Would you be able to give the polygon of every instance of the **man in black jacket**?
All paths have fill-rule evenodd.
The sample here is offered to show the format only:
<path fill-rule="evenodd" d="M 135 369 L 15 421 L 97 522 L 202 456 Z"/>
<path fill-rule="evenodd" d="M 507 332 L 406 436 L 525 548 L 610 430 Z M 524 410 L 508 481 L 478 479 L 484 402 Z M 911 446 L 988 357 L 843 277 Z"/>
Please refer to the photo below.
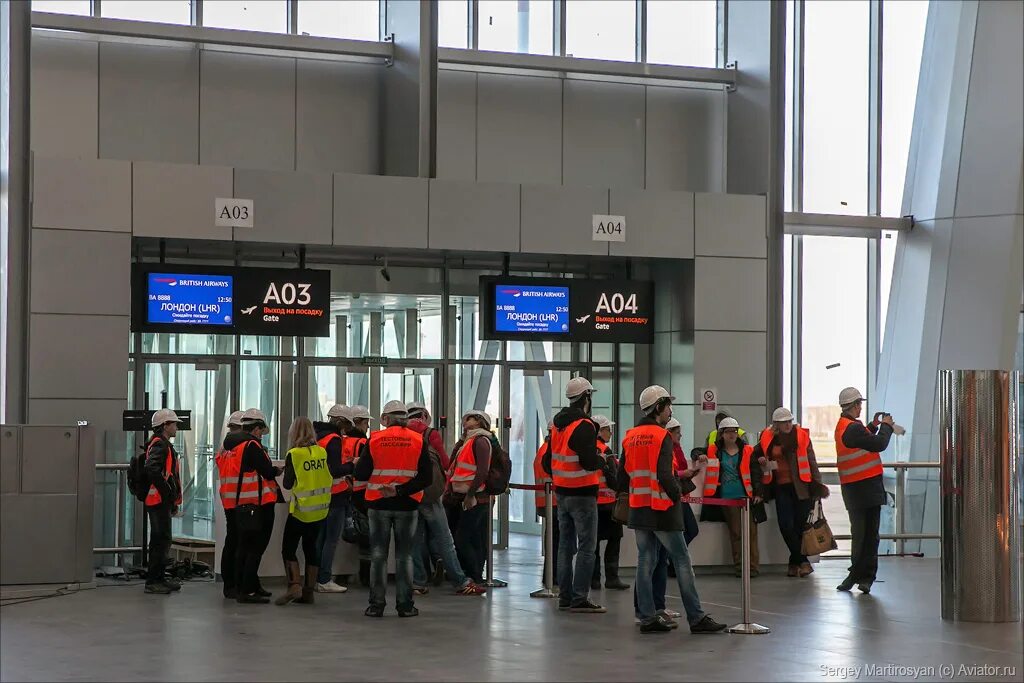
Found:
<path fill-rule="evenodd" d="M 881 507 L 887 503 L 887 494 L 884 487 L 880 455 L 887 448 L 893 432 L 894 422 L 889 414 L 878 413 L 868 427 L 860 422 L 863 397 L 856 388 L 849 387 L 840 392 L 839 401 L 843 411 L 835 434 L 842 496 L 851 522 L 851 564 L 848 575 L 836 590 L 849 591 L 855 583 L 862 592 L 869 593 L 877 573 L 880 518 Z"/>
<path fill-rule="evenodd" d="M 597 426 L 590 418 L 594 388 L 586 378 L 576 377 L 567 382 L 565 394 L 570 404 L 554 416 L 550 442 L 542 460 L 543 469 L 552 477 L 556 496 L 560 539 L 558 553 L 559 609 L 580 613 L 605 613 L 606 609 L 590 600 L 589 593 L 596 555 L 598 524 L 598 472 L 605 462 L 597 447 Z M 558 466 L 553 466 L 553 459 L 558 460 Z"/>
<path fill-rule="evenodd" d="M 179 419 L 174 411 L 166 409 L 156 410 L 152 418 L 153 435 L 146 449 L 145 470 L 151 486 L 144 502 L 150 526 L 149 559 L 144 592 L 154 594 L 167 594 L 181 589 L 181 584 L 173 579 L 165 579 L 166 568 L 171 541 L 171 517 L 176 513 L 181 502 L 182 489 L 178 457 L 170 441 L 176 435 Z"/>

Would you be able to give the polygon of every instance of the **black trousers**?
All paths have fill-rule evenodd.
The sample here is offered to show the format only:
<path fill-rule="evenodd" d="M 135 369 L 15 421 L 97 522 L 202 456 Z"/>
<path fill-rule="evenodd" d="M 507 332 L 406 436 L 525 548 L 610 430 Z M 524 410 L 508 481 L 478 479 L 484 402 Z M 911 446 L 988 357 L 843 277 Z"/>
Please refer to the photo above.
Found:
<path fill-rule="evenodd" d="M 775 486 L 775 499 L 777 520 L 780 532 L 789 550 L 789 565 L 799 565 L 807 562 L 807 557 L 801 553 L 803 530 L 814 501 L 810 499 L 800 500 L 792 483 Z"/>
<path fill-rule="evenodd" d="M 237 578 L 237 557 L 239 541 L 239 536 L 236 519 L 234 513 L 234 509 L 224 509 L 226 530 L 221 557 L 220 573 L 223 581 L 223 588 L 225 592 L 235 589 Z"/>
<path fill-rule="evenodd" d="M 266 504 L 259 507 L 261 524 L 257 530 L 251 532 L 239 533 L 238 549 L 236 555 L 236 586 L 239 591 L 249 595 L 259 589 L 259 583 L 258 572 L 262 557 L 268 546 L 273 529 L 275 514 L 275 504 Z"/>
<path fill-rule="evenodd" d="M 851 535 L 852 535 L 850 576 L 855 582 L 872 584 L 877 577 L 880 517 L 881 505 L 872 507 L 850 510 L 848 512 L 851 523 Z"/>
<path fill-rule="evenodd" d="M 169 555 L 171 540 L 171 506 L 163 504 L 153 506 L 147 506 L 146 510 L 149 522 L 148 565 L 146 577 L 146 584 L 163 583 Z"/>
<path fill-rule="evenodd" d="M 298 562 L 297 551 L 300 541 L 301 541 L 305 564 L 309 566 L 319 567 L 319 556 L 318 537 L 323 520 L 312 522 L 304 522 L 289 514 L 283 534 L 282 543 L 282 556 L 285 562 L 292 561 Z"/>
<path fill-rule="evenodd" d="M 446 506 L 450 528 L 453 532 L 453 538 L 456 548 L 457 555 L 463 570 L 475 583 L 483 583 L 487 551 L 487 517 L 490 512 L 490 505 L 483 501 L 469 510 L 463 510 L 460 505 Z"/>
<path fill-rule="evenodd" d="M 542 580 L 543 581 L 547 571 L 547 564 L 549 559 L 553 562 L 552 569 L 553 584 L 557 587 L 558 575 L 558 551 L 560 540 L 560 526 L 557 519 L 557 507 L 553 507 L 553 520 L 552 527 L 553 545 L 552 543 L 553 551 L 550 559 L 545 553 L 543 569 Z M 541 542 L 543 544 L 544 540 L 542 535 Z M 597 563 L 595 558 L 595 568 Z"/>

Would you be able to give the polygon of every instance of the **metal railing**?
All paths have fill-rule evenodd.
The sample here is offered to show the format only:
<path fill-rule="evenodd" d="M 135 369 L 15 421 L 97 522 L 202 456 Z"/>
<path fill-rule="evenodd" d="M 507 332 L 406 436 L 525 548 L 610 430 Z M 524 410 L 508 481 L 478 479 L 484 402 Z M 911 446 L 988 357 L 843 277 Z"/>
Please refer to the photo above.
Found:
<path fill-rule="evenodd" d="M 114 547 L 93 547 L 93 554 L 115 554 L 115 565 L 120 565 L 121 555 L 132 553 L 140 553 L 144 550 L 142 546 L 119 546 L 122 535 L 124 503 L 124 492 L 126 488 L 125 474 L 129 468 L 128 463 L 96 463 L 95 468 L 96 472 L 107 471 L 115 471 L 115 506 L 114 529 Z"/>

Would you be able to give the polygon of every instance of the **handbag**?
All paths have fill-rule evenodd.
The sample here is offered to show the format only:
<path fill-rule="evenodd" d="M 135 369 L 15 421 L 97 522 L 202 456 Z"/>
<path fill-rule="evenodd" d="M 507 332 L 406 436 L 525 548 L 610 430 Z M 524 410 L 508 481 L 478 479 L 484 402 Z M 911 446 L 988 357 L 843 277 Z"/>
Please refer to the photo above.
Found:
<path fill-rule="evenodd" d="M 624 525 L 628 525 L 630 507 L 629 502 L 629 494 L 626 492 L 620 492 L 616 494 L 616 499 L 611 514 L 611 519 L 615 522 Z"/>
<path fill-rule="evenodd" d="M 838 548 L 831 529 L 824 515 L 820 499 L 817 499 L 809 515 L 803 531 L 801 546 L 801 553 L 808 556 L 813 555 L 819 555 L 830 550 L 834 550 Z"/>

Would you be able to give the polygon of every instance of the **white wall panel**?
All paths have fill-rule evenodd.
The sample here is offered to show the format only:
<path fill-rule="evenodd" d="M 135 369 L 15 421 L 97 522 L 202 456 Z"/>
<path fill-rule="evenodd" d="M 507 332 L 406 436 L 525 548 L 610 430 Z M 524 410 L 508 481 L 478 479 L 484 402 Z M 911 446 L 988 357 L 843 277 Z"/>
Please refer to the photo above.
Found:
<path fill-rule="evenodd" d="M 700 330 L 729 330 L 766 331 L 767 319 L 766 301 L 767 261 L 763 259 L 746 259 L 697 257 L 695 261 L 695 329 Z"/>
<path fill-rule="evenodd" d="M 37 229 L 32 230 L 31 308 L 32 313 L 62 313 L 124 315 L 130 310 L 131 235 L 127 233 L 111 233 L 83 231 Z"/>
<path fill-rule="evenodd" d="M 133 165 L 133 235 L 140 236 L 178 238 L 231 240 L 232 228 L 215 226 L 215 198 L 229 198 L 233 196 L 232 168 L 208 165 L 199 166 L 144 162 L 138 162 Z"/>
<path fill-rule="evenodd" d="M 334 245 L 407 248 L 426 248 L 428 244 L 427 226 L 428 214 L 428 183 L 427 179 L 385 176 L 369 176 L 349 174 L 334 174 Z"/>
<path fill-rule="evenodd" d="M 701 387 L 718 387 L 721 401 L 725 405 L 740 404 L 760 405 L 766 403 L 766 334 L 762 332 L 726 332 L 697 330 L 695 336 L 694 404 L 700 400 L 698 395 Z"/>
<path fill-rule="evenodd" d="M 604 189 L 562 186 L 532 185 L 522 185 L 521 250 L 527 253 L 574 254 L 608 255 L 608 243 L 592 241 L 592 214 L 606 214 L 608 205 L 608 191 Z"/>
<path fill-rule="evenodd" d="M 430 184 L 429 213 L 429 248 L 434 249 L 509 252 L 520 252 L 520 185 L 489 183 L 476 183 L 464 181 L 432 180 Z"/>
<path fill-rule="evenodd" d="M 210 51 L 205 49 L 201 55 L 200 106 L 200 163 L 259 169 L 295 170 L 295 132 L 296 59 Z"/>
<path fill-rule="evenodd" d="M 33 158 L 32 207 L 32 222 L 34 227 L 75 230 L 88 230 L 122 232 L 131 232 L 131 163 L 111 160 L 54 158 L 37 156 Z"/>
<path fill-rule="evenodd" d="M 297 65 L 296 120 L 296 167 L 300 170 L 375 174 L 380 172 L 380 79 L 382 67 L 375 65 L 351 64 L 343 62 L 299 59 Z"/>
<path fill-rule="evenodd" d="M 442 179 L 463 180 L 474 180 L 476 176 L 477 152 L 476 143 L 477 121 L 477 74 L 459 71 L 440 69 L 438 73 L 437 98 L 437 177 Z"/>
<path fill-rule="evenodd" d="M 34 36 L 32 40 L 31 72 L 31 148 L 36 153 L 53 157 L 95 159 L 98 154 L 98 90 L 97 86 L 98 48 L 96 41 L 73 40 Z"/>
<path fill-rule="evenodd" d="M 75 398 L 73 399 L 30 399 L 28 421 L 33 424 L 42 425 L 74 425 L 80 420 L 88 422 L 95 430 L 97 448 L 96 452 L 97 462 L 123 462 L 123 449 L 118 449 L 118 443 L 126 436 L 122 429 L 122 412 L 128 408 L 128 398 L 116 399 L 97 399 Z M 108 453 L 104 447 L 109 444 L 112 450 Z M 106 440 L 108 434 L 111 440 Z"/>
<path fill-rule="evenodd" d="M 54 398 L 67 399 L 84 398 L 123 399 L 127 397 L 127 379 L 129 326 L 129 316 L 104 316 L 32 314 L 30 324 L 29 398 Z"/>
<path fill-rule="evenodd" d="M 610 254 L 614 256 L 628 256 L 674 258 L 693 258 L 694 232 L 694 195 L 688 192 L 617 189 L 610 190 L 610 214 L 626 216 L 626 242 L 610 242 Z"/>
<path fill-rule="evenodd" d="M 562 85 L 560 79 L 529 76 L 520 76 L 493 74 L 480 74 L 478 82 L 478 107 L 477 128 L 478 180 L 485 181 L 550 184 L 558 185 L 562 183 Z"/>
<path fill-rule="evenodd" d="M 102 158 L 160 161 L 180 163 L 199 163 L 199 51 L 191 47 L 162 47 L 130 43 L 100 42 L 99 97 L 99 153 Z"/>
<path fill-rule="evenodd" d="M 646 129 L 646 188 L 651 189 L 674 189 L 701 192 L 725 192 L 726 118 L 726 92 L 719 90 L 647 86 Z"/>
<path fill-rule="evenodd" d="M 700 256 L 730 256 L 767 258 L 767 231 L 766 197 L 757 195 L 715 194 L 697 193 L 695 197 L 695 255 Z"/>
<path fill-rule="evenodd" d="M 583 185 L 609 187 L 644 188 L 645 179 L 645 87 L 636 85 L 579 80 L 564 80 L 563 155 L 564 163 L 563 182 L 568 185 Z"/>
<path fill-rule="evenodd" d="M 253 199 L 253 228 L 234 228 L 234 239 L 241 241 L 278 242 L 301 244 L 332 244 L 332 204 L 333 178 L 331 173 L 315 173 L 237 169 L 234 173 L 235 197 Z"/>

